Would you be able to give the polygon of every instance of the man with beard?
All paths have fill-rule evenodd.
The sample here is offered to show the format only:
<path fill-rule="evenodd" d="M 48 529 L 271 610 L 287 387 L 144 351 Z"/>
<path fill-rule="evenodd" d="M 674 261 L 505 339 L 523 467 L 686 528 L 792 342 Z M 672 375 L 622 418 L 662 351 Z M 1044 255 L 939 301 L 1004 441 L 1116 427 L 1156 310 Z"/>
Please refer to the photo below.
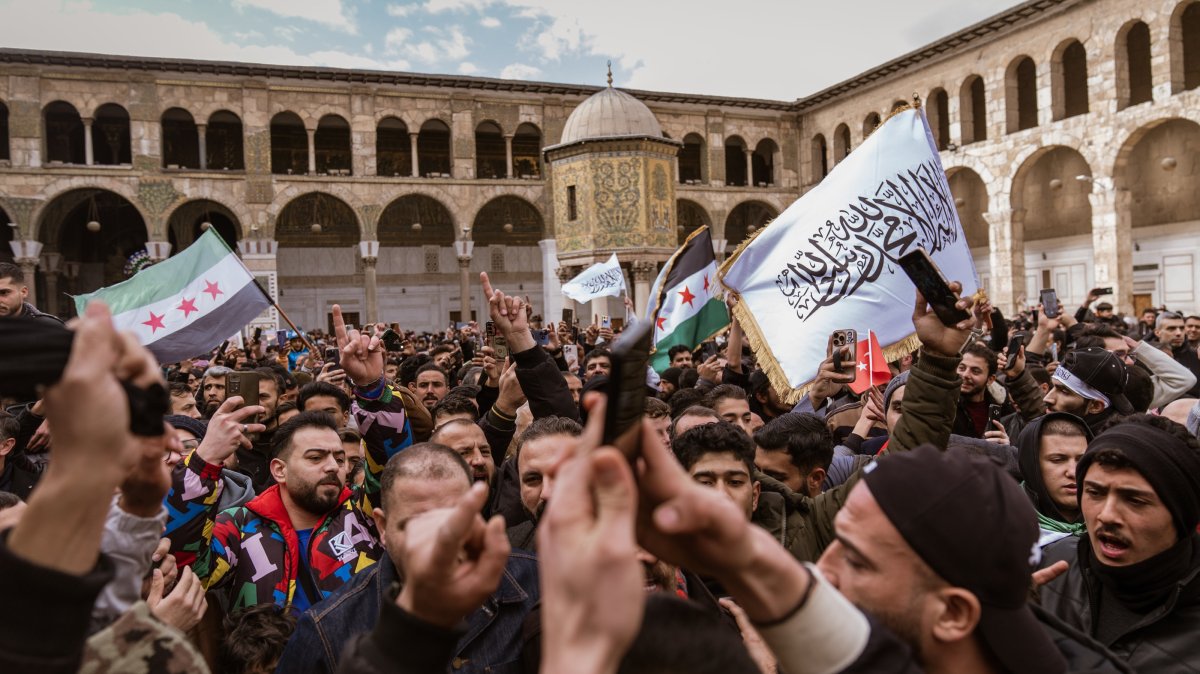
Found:
<path fill-rule="evenodd" d="M 447 395 L 450 389 L 448 377 L 445 371 L 435 363 L 429 363 L 419 368 L 415 380 L 409 384 L 409 388 L 419 399 L 426 409 L 432 410 L 435 405 Z"/>
<path fill-rule="evenodd" d="M 264 430 L 254 437 L 250 447 L 238 446 L 233 461 L 233 468 L 250 477 L 256 493 L 261 493 L 274 483 L 270 470 L 271 441 L 275 430 L 280 423 L 278 412 L 281 401 L 281 396 L 286 386 L 283 374 L 270 367 L 264 367 L 255 371 L 260 375 L 258 383 L 259 404 L 265 411 L 255 420 L 264 426 Z"/>
<path fill-rule="evenodd" d="M 1200 358 L 1194 345 L 1189 345 L 1185 328 L 1185 321 L 1181 314 L 1165 311 L 1157 316 L 1155 334 L 1158 339 L 1158 345 L 1167 353 L 1196 376 L 1198 381 L 1186 395 L 1192 397 L 1200 396 Z"/>
<path fill-rule="evenodd" d="M 1200 627 L 1200 537 L 1196 533 L 1200 518 L 1200 442 L 1183 427 L 1163 417 L 1135 415 L 1099 434 L 1088 447 L 1078 467 L 1079 503 L 1088 535 L 1057 542 L 1045 549 L 1045 566 L 1069 564 L 1065 572 L 1041 588 L 1042 606 L 1052 613 L 1109 648 L 1139 672 L 1200 672 L 1200 650 L 1195 647 L 1195 635 Z"/>
<path fill-rule="evenodd" d="M 277 671 L 302 674 L 332 673 L 338 670 L 346 646 L 358 635 L 370 633 L 378 625 L 407 628 L 412 626 L 396 622 L 397 606 L 409 601 L 408 593 L 425 578 L 412 579 L 405 563 L 405 551 L 411 549 L 412 540 L 408 538 L 407 524 L 427 516 L 435 517 L 471 503 L 469 518 L 478 520 L 484 494 L 473 492 L 468 465 L 451 449 L 434 443 L 418 443 L 389 460 L 382 476 L 382 502 L 373 514 L 388 554 L 365 572 L 357 575 L 330 600 L 322 602 L 303 614 L 279 662 Z M 457 672 L 508 671 L 504 665 L 517 661 L 522 648 L 521 625 L 539 598 L 536 558 L 527 553 L 513 550 L 499 566 L 496 580 L 474 608 L 445 618 L 454 626 L 465 619 L 466 631 L 458 636 L 454 652 Z M 438 582 L 440 591 L 462 582 L 457 576 L 453 582 Z M 447 602 L 437 602 L 441 611 L 447 610 Z"/>
<path fill-rule="evenodd" d="M 1113 353 L 1098 347 L 1089 347 L 1068 352 L 1052 376 L 1052 387 L 1044 400 L 1049 411 L 1070 413 L 1085 420 L 1093 433 L 1097 433 L 1114 414 L 1131 414 L 1134 410 L 1123 393 L 1130 378 L 1125 364 Z"/>
<path fill-rule="evenodd" d="M 214 365 L 205 370 L 200 389 L 200 397 L 203 407 L 203 418 L 208 419 L 214 415 L 226 398 L 226 376 L 234 371 L 227 367 Z"/>
<path fill-rule="evenodd" d="M 452 419 L 434 431 L 429 441 L 449 447 L 461 456 L 471 469 L 473 481 L 482 482 L 491 487 L 496 468 L 491 449 L 483 430 L 473 421 L 464 419 Z"/>
<path fill-rule="evenodd" d="M 987 388 L 995 381 L 998 367 L 997 355 L 984 344 L 977 342 L 969 346 L 964 352 L 956 372 L 961 379 L 959 406 L 954 425 L 954 433 L 969 437 L 982 438 L 987 431 L 995 430 L 989 418 L 989 405 L 1000 404 L 991 395 Z"/>
<path fill-rule="evenodd" d="M 1063 538 L 1082 535 L 1084 527 L 1078 504 L 1076 468 L 1094 434 L 1081 419 L 1068 413 L 1052 412 L 1032 422 L 1022 430 L 1017 439 L 1018 463 L 1023 479 L 1022 486 L 1036 510 L 1040 532 L 1039 545 L 1044 547 Z"/>
<path fill-rule="evenodd" d="M 520 500 L 523 510 L 530 519 L 508 528 L 507 534 L 513 547 L 532 551 L 536 550 L 536 526 L 552 496 L 553 484 L 550 472 L 564 450 L 570 446 L 582 434 L 582 427 L 573 420 L 561 417 L 552 416 L 534 420 L 517 440 L 516 458 Z"/>
<path fill-rule="evenodd" d="M 22 317 L 45 322 L 52 322 L 60 326 L 64 322 L 56 316 L 42 312 L 26 301 L 28 294 L 28 288 L 24 274 L 18 265 L 8 262 L 0 262 L 0 318 L 11 317 Z"/>

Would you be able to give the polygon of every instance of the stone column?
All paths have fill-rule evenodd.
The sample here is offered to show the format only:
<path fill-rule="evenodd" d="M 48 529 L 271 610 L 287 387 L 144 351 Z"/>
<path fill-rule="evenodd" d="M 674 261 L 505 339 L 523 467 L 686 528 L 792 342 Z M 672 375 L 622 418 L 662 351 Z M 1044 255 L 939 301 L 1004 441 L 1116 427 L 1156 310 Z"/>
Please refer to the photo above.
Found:
<path fill-rule="evenodd" d="M 359 242 L 360 254 L 363 262 L 366 315 L 366 323 L 372 323 L 378 322 L 378 307 L 377 278 L 376 267 L 380 245 L 378 241 L 369 240 Z"/>
<path fill-rule="evenodd" d="M 1007 315 L 1015 315 L 1019 298 L 1026 295 L 1025 284 L 1024 234 L 1023 224 L 1024 211 L 1005 209 L 982 213 L 989 226 L 991 280 L 990 297 L 994 306 L 998 307 Z"/>
<path fill-rule="evenodd" d="M 631 264 L 633 274 L 634 286 L 634 309 L 638 316 L 645 316 L 651 301 L 650 294 L 651 286 L 657 274 L 657 264 L 652 261 L 636 261 Z"/>
<path fill-rule="evenodd" d="M 199 158 L 199 170 L 207 170 L 207 157 L 206 134 L 207 128 L 206 124 L 197 124 Z"/>
<path fill-rule="evenodd" d="M 150 259 L 155 262 L 161 262 L 169 257 L 172 247 L 170 243 L 165 241 L 148 241 L 145 247 Z"/>
<path fill-rule="evenodd" d="M 561 291 L 561 286 L 577 276 L 580 270 L 579 267 L 566 266 L 562 266 L 557 269 L 556 274 L 559 284 L 559 290 L 558 294 L 562 299 L 562 309 L 568 309 L 572 310 L 582 326 L 586 326 L 590 324 L 591 316 L 584 317 L 581 313 L 581 305 L 565 295 Z"/>
<path fill-rule="evenodd" d="M 54 315 L 58 315 L 58 283 L 60 267 L 62 260 L 61 252 L 44 252 L 41 261 L 44 277 L 46 295 L 43 310 Z"/>
<path fill-rule="evenodd" d="M 514 177 L 513 166 L 513 134 L 508 134 L 504 136 L 506 149 L 506 178 L 510 179 Z"/>
<path fill-rule="evenodd" d="M 749 187 L 754 187 L 755 185 L 753 174 L 753 151 L 748 147 L 744 149 L 746 163 L 747 185 Z"/>
<path fill-rule="evenodd" d="M 419 177 L 418 139 L 419 135 L 418 133 L 410 133 L 410 143 L 411 169 L 412 177 Z"/>
<path fill-rule="evenodd" d="M 92 165 L 94 162 L 93 135 L 93 118 L 86 117 L 82 119 L 84 127 L 85 165 Z"/>
<path fill-rule="evenodd" d="M 457 257 L 459 269 L 460 297 L 460 321 L 467 322 L 471 320 L 471 283 L 470 266 L 472 258 L 470 255 Z"/>
<path fill-rule="evenodd" d="M 543 314 L 547 323 L 560 321 L 563 307 L 563 297 L 556 272 L 558 267 L 557 256 L 557 243 L 555 239 L 546 239 L 538 242 L 541 254 L 542 284 L 542 300 Z"/>
<path fill-rule="evenodd" d="M 315 140 L 315 129 L 306 129 L 307 134 L 308 154 L 308 174 L 312 175 L 316 173 Z"/>
<path fill-rule="evenodd" d="M 1131 192 L 1126 189 L 1106 189 L 1098 182 L 1093 182 L 1093 192 L 1088 195 L 1092 208 L 1092 223 L 1094 274 L 1094 286 L 1112 286 L 1118 312 L 1131 315 L 1133 311 L 1133 264 L 1132 259 Z"/>

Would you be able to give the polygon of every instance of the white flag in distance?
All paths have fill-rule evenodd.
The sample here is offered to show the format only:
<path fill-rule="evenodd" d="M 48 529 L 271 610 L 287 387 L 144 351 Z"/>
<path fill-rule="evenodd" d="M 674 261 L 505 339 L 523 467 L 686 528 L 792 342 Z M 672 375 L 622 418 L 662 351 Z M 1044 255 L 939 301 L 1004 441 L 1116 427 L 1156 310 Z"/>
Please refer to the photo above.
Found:
<path fill-rule="evenodd" d="M 562 292 L 573 300 L 582 303 L 587 303 L 596 298 L 608 296 L 618 296 L 626 290 L 624 275 L 615 253 L 607 260 L 591 266 L 576 277 L 563 285 Z"/>
<path fill-rule="evenodd" d="M 918 346 L 911 319 L 915 288 L 896 261 L 906 253 L 924 247 L 949 281 L 961 281 L 964 297 L 978 291 L 978 280 L 970 251 L 930 129 L 921 109 L 908 109 L 891 116 L 823 180 L 737 250 L 721 268 L 721 283 L 742 297 L 734 310 L 776 392 L 793 402 L 805 391 L 825 356 L 829 335 L 836 329 L 856 329 L 860 335 L 873 330 L 889 361 Z"/>

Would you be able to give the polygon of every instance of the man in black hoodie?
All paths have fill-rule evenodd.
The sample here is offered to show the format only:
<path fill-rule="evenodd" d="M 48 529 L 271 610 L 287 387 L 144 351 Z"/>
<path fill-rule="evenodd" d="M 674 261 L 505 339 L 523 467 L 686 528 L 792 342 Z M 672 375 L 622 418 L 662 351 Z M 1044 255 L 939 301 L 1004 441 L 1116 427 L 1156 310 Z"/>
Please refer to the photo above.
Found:
<path fill-rule="evenodd" d="M 1093 433 L 1097 433 L 1114 414 L 1130 414 L 1135 411 L 1123 392 L 1129 381 L 1128 370 L 1123 362 L 1112 353 L 1097 346 L 1069 351 L 1052 376 L 1052 387 L 1044 400 L 1050 412 L 1065 412 L 1083 418 Z"/>
<path fill-rule="evenodd" d="M 1038 544 L 1043 547 L 1063 538 L 1084 533 L 1084 526 L 1079 509 L 1077 493 L 1076 467 L 1094 435 L 1082 419 L 1068 413 L 1052 412 L 1029 423 L 1017 437 L 1018 463 L 1023 479 L 1022 486 L 1036 510 L 1040 533 Z"/>

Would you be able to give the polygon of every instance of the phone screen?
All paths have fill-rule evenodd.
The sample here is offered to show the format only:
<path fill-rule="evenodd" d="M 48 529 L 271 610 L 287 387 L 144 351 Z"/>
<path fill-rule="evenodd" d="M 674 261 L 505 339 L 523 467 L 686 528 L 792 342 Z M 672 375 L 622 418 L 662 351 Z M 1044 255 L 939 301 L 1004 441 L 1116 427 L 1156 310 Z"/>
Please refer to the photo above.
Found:
<path fill-rule="evenodd" d="M 607 405 L 603 442 L 619 447 L 630 459 L 635 458 L 640 446 L 639 423 L 644 413 L 646 390 L 646 373 L 652 336 L 653 321 L 639 321 L 616 339 L 611 352 L 612 369 L 607 389 Z"/>
<path fill-rule="evenodd" d="M 1056 292 L 1053 288 L 1048 289 L 1043 289 L 1040 294 L 1042 304 L 1046 317 L 1053 318 L 1059 316 L 1060 312 L 1060 307 Z"/>

